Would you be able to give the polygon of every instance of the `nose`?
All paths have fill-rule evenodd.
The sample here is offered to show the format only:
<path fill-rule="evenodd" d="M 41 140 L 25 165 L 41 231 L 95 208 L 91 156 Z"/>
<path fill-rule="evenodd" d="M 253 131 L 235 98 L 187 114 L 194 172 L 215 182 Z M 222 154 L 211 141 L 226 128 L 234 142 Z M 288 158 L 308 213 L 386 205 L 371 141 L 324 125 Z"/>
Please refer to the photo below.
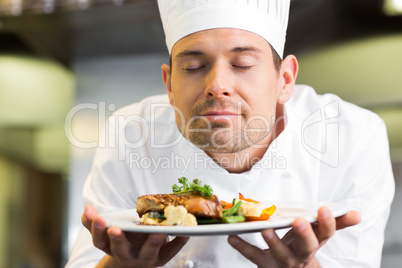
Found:
<path fill-rule="evenodd" d="M 230 75 L 222 64 L 215 64 L 209 71 L 206 77 L 206 82 L 205 95 L 208 97 L 222 98 L 231 96 L 233 93 L 233 89 L 230 85 Z"/>

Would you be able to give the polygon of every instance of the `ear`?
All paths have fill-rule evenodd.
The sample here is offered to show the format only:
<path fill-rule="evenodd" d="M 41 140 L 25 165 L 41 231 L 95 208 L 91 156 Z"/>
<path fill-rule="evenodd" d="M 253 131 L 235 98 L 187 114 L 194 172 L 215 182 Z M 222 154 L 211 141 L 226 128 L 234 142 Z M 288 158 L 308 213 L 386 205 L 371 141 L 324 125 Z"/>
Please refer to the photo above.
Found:
<path fill-rule="evenodd" d="M 169 98 L 170 103 L 173 107 L 174 104 L 173 95 L 171 87 L 171 70 L 170 66 L 166 64 L 162 64 L 161 68 L 162 74 L 162 79 L 165 85 Z"/>
<path fill-rule="evenodd" d="M 282 87 L 280 93 L 279 92 L 278 102 L 279 104 L 283 104 L 287 102 L 290 98 L 293 92 L 294 87 L 295 85 L 298 72 L 298 62 L 295 56 L 293 55 L 288 55 L 282 62 L 280 71 L 280 75 L 282 83 Z"/>

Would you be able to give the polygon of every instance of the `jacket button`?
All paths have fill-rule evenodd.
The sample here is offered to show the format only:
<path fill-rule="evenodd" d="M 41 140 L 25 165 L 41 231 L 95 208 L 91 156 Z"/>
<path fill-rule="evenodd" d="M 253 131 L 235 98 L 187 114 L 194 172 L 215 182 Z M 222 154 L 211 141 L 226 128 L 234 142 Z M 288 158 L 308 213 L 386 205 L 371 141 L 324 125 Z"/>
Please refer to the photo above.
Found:
<path fill-rule="evenodd" d="M 188 259 L 185 263 L 185 267 L 188 268 L 193 268 L 194 266 L 194 265 L 193 261 L 189 260 Z"/>

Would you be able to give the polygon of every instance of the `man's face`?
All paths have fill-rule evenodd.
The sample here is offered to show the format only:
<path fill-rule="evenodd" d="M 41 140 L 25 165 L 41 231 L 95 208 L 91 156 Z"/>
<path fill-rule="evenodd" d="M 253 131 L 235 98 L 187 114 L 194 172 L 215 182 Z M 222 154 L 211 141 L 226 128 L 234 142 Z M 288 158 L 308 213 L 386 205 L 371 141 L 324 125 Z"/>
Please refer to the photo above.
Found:
<path fill-rule="evenodd" d="M 177 125 L 182 134 L 193 143 L 207 152 L 224 153 L 234 153 L 250 147 L 266 139 L 275 123 L 275 113 L 278 99 L 284 86 L 280 73 L 274 67 L 272 51 L 267 41 L 258 35 L 250 32 L 234 29 L 213 29 L 194 33 L 178 41 L 174 46 L 171 54 L 172 60 L 172 66 L 162 65 L 163 76 L 172 106 L 175 108 Z"/>

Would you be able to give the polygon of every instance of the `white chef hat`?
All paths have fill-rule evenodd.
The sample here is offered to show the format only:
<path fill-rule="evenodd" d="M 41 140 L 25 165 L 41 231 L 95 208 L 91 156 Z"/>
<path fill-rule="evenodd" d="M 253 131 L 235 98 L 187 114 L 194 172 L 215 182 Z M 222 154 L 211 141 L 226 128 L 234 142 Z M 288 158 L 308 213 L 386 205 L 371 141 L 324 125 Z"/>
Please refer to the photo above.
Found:
<path fill-rule="evenodd" d="M 187 35 L 204 30 L 218 28 L 233 28 L 245 30 L 255 33 L 267 40 L 282 59 L 286 37 L 286 31 L 288 23 L 290 0 L 158 0 L 159 9 L 166 38 L 167 47 L 170 54 L 175 43 Z"/>

